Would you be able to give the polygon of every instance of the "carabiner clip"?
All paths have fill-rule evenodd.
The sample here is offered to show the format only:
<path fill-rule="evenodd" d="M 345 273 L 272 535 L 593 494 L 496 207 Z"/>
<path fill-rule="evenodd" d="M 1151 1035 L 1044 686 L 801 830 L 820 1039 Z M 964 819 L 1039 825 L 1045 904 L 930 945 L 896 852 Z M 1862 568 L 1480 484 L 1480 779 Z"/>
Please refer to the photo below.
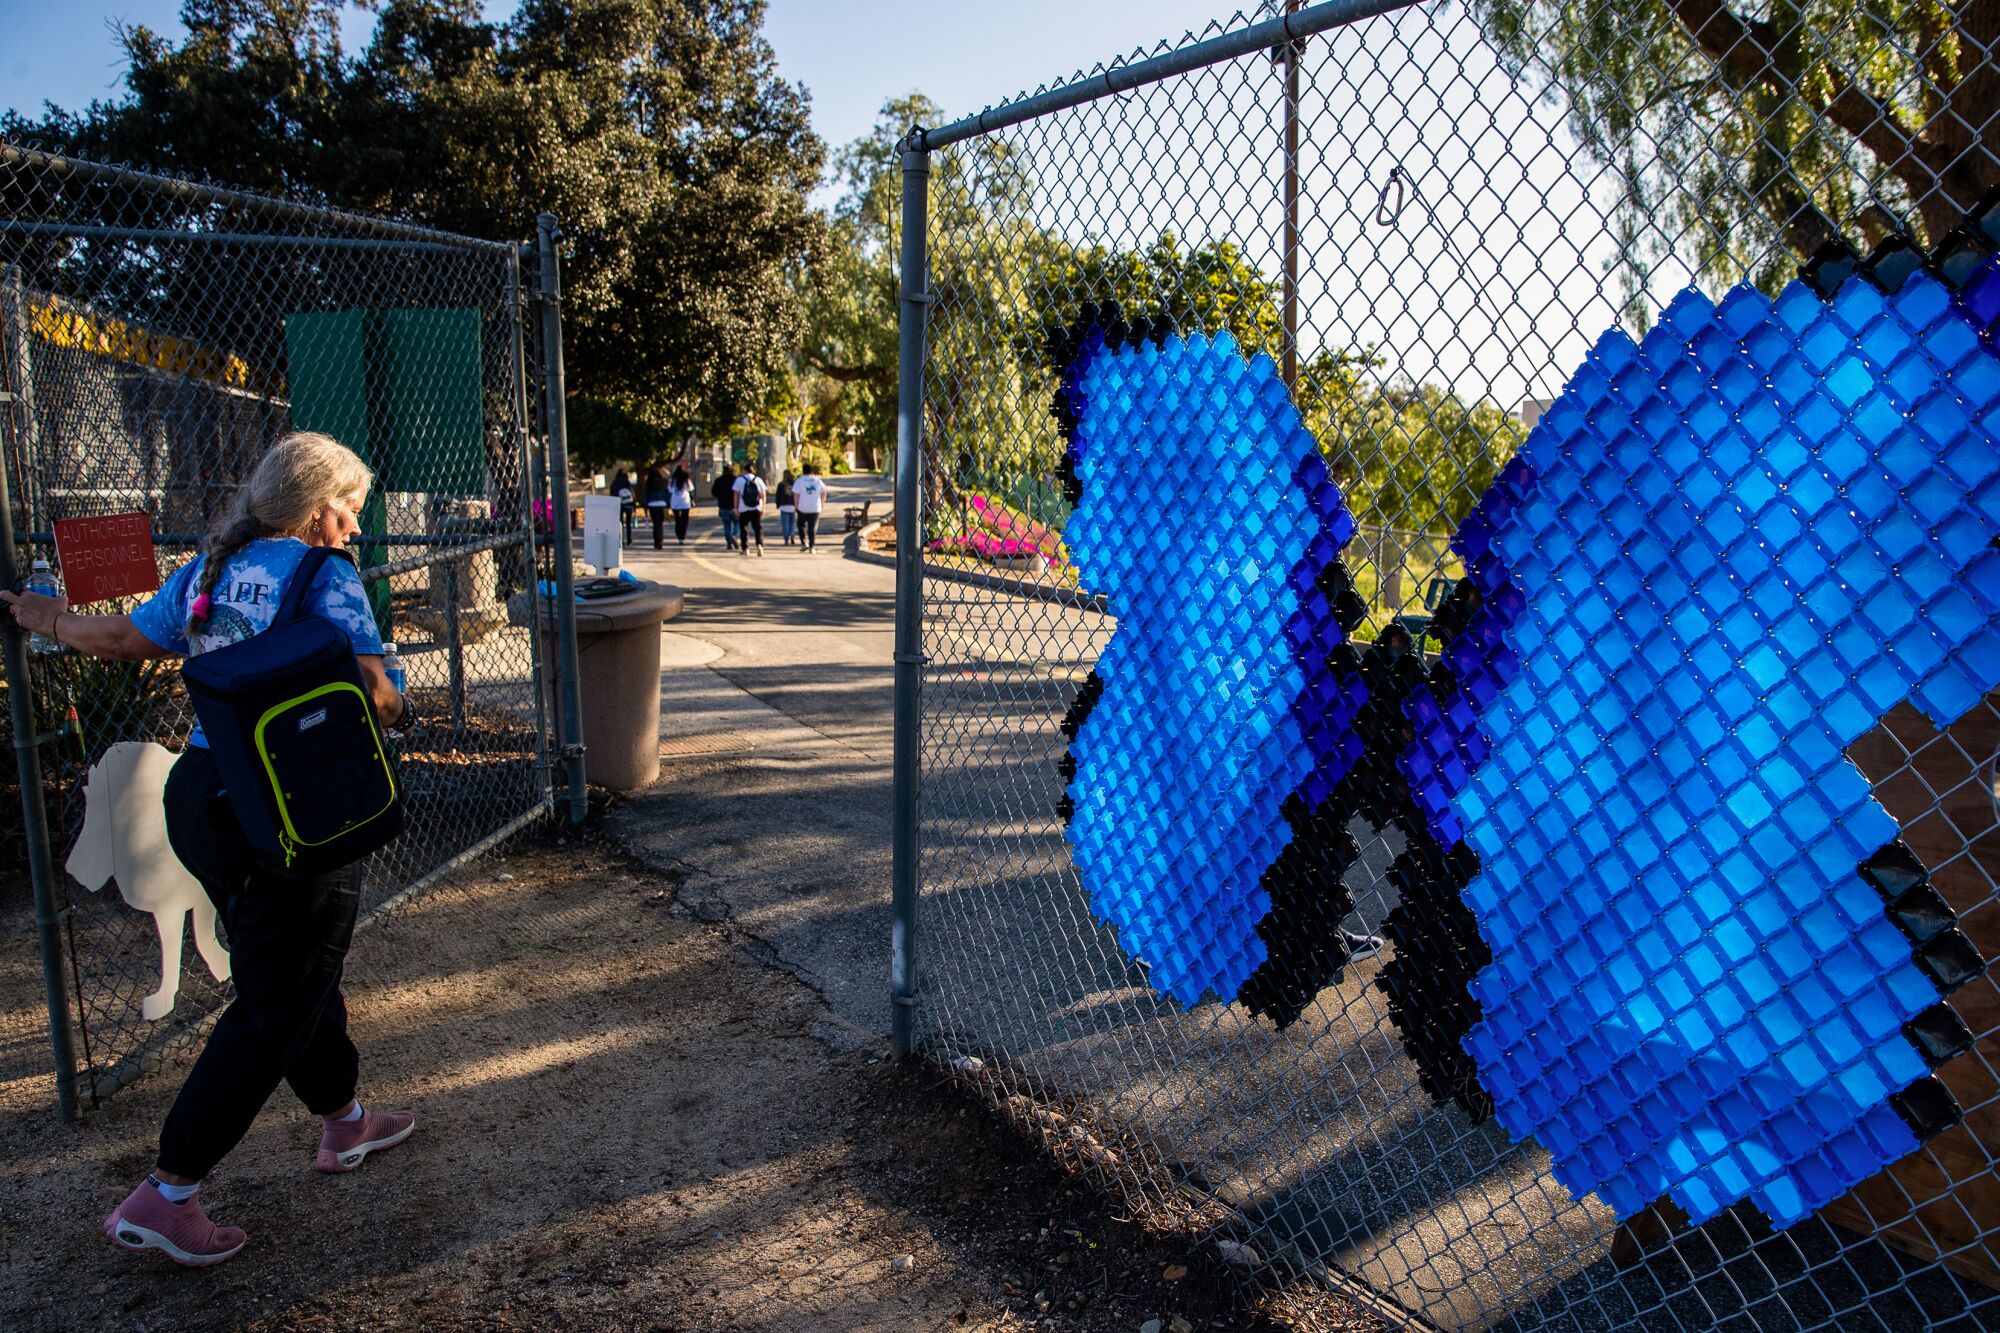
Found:
<path fill-rule="evenodd" d="M 1387 227 L 1394 226 L 1406 201 L 1407 179 L 1401 164 L 1393 166 L 1385 183 L 1378 196 L 1378 202 L 1374 220 L 1377 225 Z M 1395 195 L 1393 210 L 1388 203 L 1392 189 Z"/>

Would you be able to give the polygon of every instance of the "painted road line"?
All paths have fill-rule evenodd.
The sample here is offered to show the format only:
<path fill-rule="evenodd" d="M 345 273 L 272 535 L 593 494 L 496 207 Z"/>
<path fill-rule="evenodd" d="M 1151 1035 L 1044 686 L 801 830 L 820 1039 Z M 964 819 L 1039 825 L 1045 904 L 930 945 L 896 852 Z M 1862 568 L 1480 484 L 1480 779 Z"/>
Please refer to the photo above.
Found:
<path fill-rule="evenodd" d="M 757 585 L 760 581 L 714 563 L 689 551 L 685 557 L 692 562 L 713 573 L 732 580 L 749 585 Z"/>

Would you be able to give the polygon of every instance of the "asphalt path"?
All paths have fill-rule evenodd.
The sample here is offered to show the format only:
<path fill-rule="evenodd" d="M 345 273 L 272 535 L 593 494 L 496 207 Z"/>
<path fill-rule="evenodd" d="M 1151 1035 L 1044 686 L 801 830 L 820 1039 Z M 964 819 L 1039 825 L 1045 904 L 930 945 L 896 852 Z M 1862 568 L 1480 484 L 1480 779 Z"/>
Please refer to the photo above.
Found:
<path fill-rule="evenodd" d="M 840 1026 L 827 1036 L 844 1045 L 864 1044 L 886 1029 L 894 572 L 842 558 L 842 510 L 872 500 L 876 516 L 886 510 L 890 491 L 880 476 L 834 477 L 817 554 L 781 544 L 773 513 L 763 558 L 727 550 L 713 506 L 696 510 L 686 546 L 676 544 L 669 524 L 663 552 L 652 551 L 649 525 L 641 524 L 624 558 L 636 576 L 677 584 L 685 593 L 684 612 L 662 628 L 661 780 L 612 812 L 611 830 L 634 854 L 681 877 L 681 902 L 708 919 L 733 922 L 825 996 Z"/>
<path fill-rule="evenodd" d="M 777 959 L 822 991 L 853 1039 L 872 1039 L 887 1030 L 894 596 L 894 570 L 843 557 L 842 510 L 867 499 L 882 517 L 892 497 L 884 478 L 834 477 L 817 554 L 781 544 L 773 514 L 762 557 L 727 550 L 713 508 L 697 511 L 684 547 L 667 530 L 664 551 L 653 552 L 649 527 L 642 524 L 623 558 L 636 576 L 674 583 L 686 592 L 683 614 L 663 626 L 662 780 L 613 813 L 612 830 L 633 852 L 685 876 L 681 897 L 695 911 L 734 922 L 769 945 Z M 947 675 L 983 679 L 1031 660 L 1044 677 L 1036 711 L 1059 718 L 1106 629 L 1101 616 L 1033 602 L 1033 619 L 994 613 L 994 606 L 1022 600 L 937 583 L 930 601 L 926 645 Z M 942 730 L 961 751 L 977 744 L 949 723 Z M 926 689 L 946 711 L 955 706 L 949 690 Z"/>

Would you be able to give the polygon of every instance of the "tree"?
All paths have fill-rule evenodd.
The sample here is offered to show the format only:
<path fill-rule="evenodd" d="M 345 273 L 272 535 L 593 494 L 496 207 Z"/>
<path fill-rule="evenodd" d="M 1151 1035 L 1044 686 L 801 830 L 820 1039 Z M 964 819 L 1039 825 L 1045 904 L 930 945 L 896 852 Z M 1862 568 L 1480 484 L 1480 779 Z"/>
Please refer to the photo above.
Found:
<path fill-rule="evenodd" d="M 1467 402 L 1446 386 L 1396 381 L 1373 387 L 1355 373 L 1356 364 L 1321 353 L 1301 373 L 1307 387 L 1301 395 L 1307 424 L 1319 441 L 1358 521 L 1371 526 L 1413 529 L 1443 536 L 1452 532 L 1526 437 L 1519 419 L 1490 401 Z"/>
<path fill-rule="evenodd" d="M 580 398 L 568 404 L 568 454 L 572 467 L 582 473 L 608 471 L 622 464 L 644 465 L 659 461 L 671 462 L 681 456 L 682 443 L 670 433 L 617 408 L 594 399 Z"/>
<path fill-rule="evenodd" d="M 1429 581 L 1447 573 L 1443 565 L 1447 541 L 1527 436 L 1520 419 L 1488 400 L 1468 402 L 1449 387 L 1394 378 L 1384 385 L 1375 374 L 1381 363 L 1371 353 L 1321 352 L 1301 366 L 1298 403 L 1362 531 L 1348 554 L 1365 598 L 1384 619 L 1411 609 L 1405 592 L 1424 593 Z M 1414 576 L 1415 584 L 1406 589 L 1405 575 Z"/>
<path fill-rule="evenodd" d="M 1935 243 L 2000 177 L 2000 70 L 1993 53 L 2000 38 L 2000 4 L 1993 0 L 1771 0 L 1750 7 L 1719 0 L 1477 0 L 1475 11 L 1510 65 L 1568 101 L 1572 128 L 1587 149 L 1615 171 L 1623 187 L 1615 222 L 1631 296 L 1642 293 L 1650 267 L 1684 233 L 1702 275 L 1727 282 L 1747 276 L 1769 289 L 1790 277 L 1798 260 L 1844 228 L 1866 243 L 1898 229 Z"/>
<path fill-rule="evenodd" d="M 1283 333 L 1279 285 L 1249 263 L 1235 243 L 1222 239 L 1188 250 L 1173 231 L 1165 231 L 1149 248 L 1129 251 L 1112 250 L 1101 244 L 1059 252 L 1046 264 L 1043 281 L 1051 290 L 1065 293 L 1077 306 L 1115 301 L 1128 320 L 1148 321 L 1164 316 L 1182 331 L 1211 333 L 1228 328 L 1246 355 L 1280 355 Z"/>
<path fill-rule="evenodd" d="M 762 29 L 763 0 L 525 0 L 509 21 L 485 23 L 478 0 L 385 0 L 369 49 L 352 58 L 337 43 L 338 0 L 186 0 L 187 39 L 176 47 L 143 27 L 125 28 L 126 96 L 73 113 L 50 109 L 40 122 L 0 118 L 0 134 L 64 142 L 76 153 L 418 220 L 480 237 L 519 240 L 538 211 L 555 211 L 565 229 L 565 323 L 572 393 L 592 396 L 657 426 L 732 424 L 763 401 L 805 335 L 804 305 L 787 273 L 824 247 L 823 227 L 806 202 L 824 160 L 802 90 L 779 79 Z"/>
<path fill-rule="evenodd" d="M 188 35 L 178 48 L 146 26 L 120 24 L 117 31 L 128 62 L 123 100 L 94 102 L 78 113 L 47 105 L 39 122 L 11 110 L 0 116 L 0 134 L 65 145 L 77 154 L 136 166 L 209 176 L 243 188 L 326 202 L 336 197 L 324 184 L 327 144 L 343 130 L 342 99 L 348 68 L 338 37 L 339 4 L 326 0 L 185 0 L 180 14 Z"/>
<path fill-rule="evenodd" d="M 1026 173 L 1010 145 L 983 137 L 931 155 L 929 186 L 929 313 L 925 438 L 927 483 L 933 514 L 950 514 L 964 490 L 1009 489 L 1021 477 L 1054 473 L 1061 445 L 1048 409 L 1055 383 L 1041 356 L 1039 331 L 1054 314 L 1034 283 L 1055 243 L 1029 217 Z M 895 146 L 911 126 L 938 123 L 939 108 L 918 93 L 886 102 L 874 130 L 838 154 L 835 171 L 846 187 L 830 224 L 841 241 L 813 274 L 813 333 L 806 342 L 805 361 L 815 371 L 842 386 L 840 416 L 863 425 L 870 436 L 893 438 L 899 306 L 902 172 Z"/>
<path fill-rule="evenodd" d="M 803 277 L 808 329 L 797 374 L 823 382 L 828 396 L 838 399 L 842 415 L 861 425 L 871 439 L 885 442 L 895 439 L 898 323 L 895 253 L 889 249 L 891 222 L 859 214 L 867 199 L 855 196 L 851 188 L 829 220 L 829 238 L 814 269 Z"/>

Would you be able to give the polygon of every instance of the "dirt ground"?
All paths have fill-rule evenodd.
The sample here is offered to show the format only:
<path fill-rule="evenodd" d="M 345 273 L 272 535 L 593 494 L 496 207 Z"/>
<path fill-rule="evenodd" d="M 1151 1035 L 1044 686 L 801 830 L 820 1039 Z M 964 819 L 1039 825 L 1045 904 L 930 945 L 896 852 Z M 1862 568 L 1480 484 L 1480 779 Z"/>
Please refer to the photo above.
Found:
<path fill-rule="evenodd" d="M 76 1127 L 56 1120 L 51 1077 L 37 1070 L 41 997 L 27 912 L 9 914 L 0 979 L 0 1329 L 361 1329 L 479 1328 L 756 1330 L 973 1329 L 1179 1330 L 1374 1327 L 1365 1321 L 1246 1308 L 1212 1248 L 1120 1216 L 1104 1195 L 1069 1177 L 1021 1130 L 933 1074 L 897 1067 L 873 1035 L 844 1030 L 811 987 L 760 959 L 758 942 L 680 910 L 673 883 L 590 838 L 577 845 L 532 844 L 483 862 L 359 933 L 349 968 L 351 1020 L 364 1054 L 364 1098 L 418 1110 L 417 1136 L 348 1177 L 321 1177 L 308 1167 L 318 1128 L 284 1089 L 202 1192 L 211 1216 L 249 1230 L 246 1251 L 218 1270 L 192 1271 L 113 1249 L 97 1223 L 144 1172 L 183 1063 L 130 1089 Z"/>

